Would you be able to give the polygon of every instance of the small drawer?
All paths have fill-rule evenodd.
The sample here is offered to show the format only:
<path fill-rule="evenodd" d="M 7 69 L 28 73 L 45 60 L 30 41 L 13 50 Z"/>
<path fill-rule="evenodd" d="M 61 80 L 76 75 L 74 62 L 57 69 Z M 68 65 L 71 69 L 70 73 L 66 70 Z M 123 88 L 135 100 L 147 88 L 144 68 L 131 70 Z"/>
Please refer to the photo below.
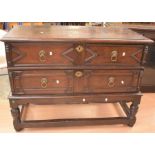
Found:
<path fill-rule="evenodd" d="M 141 93 L 120 93 L 114 94 L 107 93 L 109 94 L 88 94 L 90 95 L 85 94 L 81 95 L 82 94 L 76 95 L 68 95 L 66 96 L 64 95 L 60 97 L 61 96 L 45 95 L 24 95 L 26 96 L 19 95 L 13 96 L 9 96 L 10 102 L 14 102 L 18 104 L 21 104 L 21 102 L 24 104 L 31 103 L 36 104 L 43 104 L 41 105 L 48 104 L 73 104 L 73 103 L 77 104 L 81 103 L 85 104 L 90 103 L 108 103 L 124 101 L 124 100 L 127 102 L 131 102 L 135 100 L 140 99 L 142 95 Z"/>

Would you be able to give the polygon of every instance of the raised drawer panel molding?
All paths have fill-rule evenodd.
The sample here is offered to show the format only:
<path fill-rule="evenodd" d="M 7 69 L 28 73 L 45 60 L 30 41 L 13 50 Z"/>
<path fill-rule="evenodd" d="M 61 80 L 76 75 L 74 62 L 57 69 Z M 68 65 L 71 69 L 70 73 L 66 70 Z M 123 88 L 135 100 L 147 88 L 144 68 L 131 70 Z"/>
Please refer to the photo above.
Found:
<path fill-rule="evenodd" d="M 131 127 L 135 124 L 136 116 L 142 95 L 140 91 L 141 81 L 144 69 L 143 65 L 146 56 L 145 52 L 146 47 L 153 42 L 153 41 L 128 29 L 118 28 L 89 27 L 79 26 L 69 27 L 71 26 L 53 26 L 49 27 L 39 26 L 28 27 L 24 26 L 16 26 L 1 39 L 5 42 L 6 54 L 11 90 L 11 94 L 9 98 L 14 127 L 17 132 L 24 128 L 37 127 L 42 127 L 72 125 L 87 125 L 110 124 L 125 124 Z M 40 106 L 48 104 L 88 104 L 90 103 L 98 104 L 99 103 L 108 103 L 119 104 L 124 112 L 124 116 L 117 117 L 95 118 L 70 118 L 43 120 L 27 120 L 23 118 L 23 111 L 27 109 L 29 104 L 36 104 Z"/>
<path fill-rule="evenodd" d="M 64 43 L 64 44 L 52 44 L 47 43 L 39 44 L 36 43 L 33 45 L 29 43 L 24 43 L 20 44 L 18 43 L 14 43 L 10 45 L 9 46 L 10 58 L 9 63 L 10 61 L 9 66 L 13 65 L 14 66 L 22 66 L 47 65 L 71 65 L 69 66 L 76 65 L 111 65 L 109 64 L 114 65 L 112 64 L 119 65 L 140 65 L 140 63 L 142 59 L 143 50 L 144 46 L 135 46 L 129 45 L 131 46 L 123 45 L 116 46 L 112 45 L 94 44 L 77 45 Z"/>

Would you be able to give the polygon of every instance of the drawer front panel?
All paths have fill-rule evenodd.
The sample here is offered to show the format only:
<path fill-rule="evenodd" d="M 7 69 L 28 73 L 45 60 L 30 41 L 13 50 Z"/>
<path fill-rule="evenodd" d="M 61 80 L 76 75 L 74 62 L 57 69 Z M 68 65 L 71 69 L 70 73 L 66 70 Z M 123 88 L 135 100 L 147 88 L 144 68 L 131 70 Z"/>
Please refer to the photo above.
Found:
<path fill-rule="evenodd" d="M 46 70 L 42 71 L 38 70 L 40 71 L 16 71 L 12 72 L 13 93 L 14 94 L 59 94 L 68 93 L 72 93 L 73 89 L 73 80 L 72 71 L 68 70 L 66 71 L 60 70 L 62 71 L 56 70 Z"/>
<path fill-rule="evenodd" d="M 26 66 L 45 65 L 72 65 L 72 62 L 68 60 L 63 56 L 63 52 L 67 50 L 68 49 L 72 48 L 72 44 L 68 43 L 64 44 L 59 44 L 41 43 L 12 43 L 10 47 L 11 55 L 10 54 L 11 64 L 14 66 Z"/>
<path fill-rule="evenodd" d="M 45 66 L 49 65 L 54 66 L 65 66 L 86 65 L 100 65 L 98 66 L 107 65 L 140 65 L 142 58 L 143 46 L 139 45 L 113 45 L 93 44 L 63 43 L 13 43 L 9 46 L 10 56 L 10 64 L 7 65 L 14 66 L 34 66 L 41 65 Z"/>
<path fill-rule="evenodd" d="M 84 77 L 83 77 L 79 83 L 78 88 L 80 84 L 84 87 L 79 87 L 81 88 L 76 90 L 80 92 L 97 93 L 103 93 L 122 92 L 134 92 L 138 91 L 139 83 L 139 78 L 140 72 L 137 70 L 85 70 L 84 73 Z"/>
<path fill-rule="evenodd" d="M 41 71 L 43 70 L 34 71 L 30 70 L 32 71 L 16 71 L 12 72 L 12 76 L 11 80 L 12 84 L 12 88 L 13 94 L 57 94 L 90 93 L 100 93 L 121 92 L 134 92 L 138 91 L 139 79 L 140 71 L 136 70 L 47 70 Z"/>
<path fill-rule="evenodd" d="M 114 102 L 114 103 L 122 101 L 131 102 L 141 98 L 142 94 L 140 93 L 118 93 L 116 94 L 93 94 L 89 95 L 85 94 L 81 95 L 68 95 L 64 96 L 46 95 L 34 95 L 17 96 L 19 95 L 14 96 L 10 96 L 9 99 L 14 101 L 18 104 L 22 104 L 21 103 L 25 104 L 29 103 L 45 104 L 71 104 L 76 103 L 74 104 L 85 103 L 109 103 Z"/>
<path fill-rule="evenodd" d="M 135 46 L 129 45 L 105 45 L 107 46 L 92 44 L 87 45 L 87 48 L 90 49 L 95 52 L 97 56 L 88 63 L 91 65 L 99 65 L 106 64 L 121 65 L 119 64 L 126 65 L 140 65 L 141 61 L 142 61 L 143 47 L 144 46 L 133 45 Z"/>

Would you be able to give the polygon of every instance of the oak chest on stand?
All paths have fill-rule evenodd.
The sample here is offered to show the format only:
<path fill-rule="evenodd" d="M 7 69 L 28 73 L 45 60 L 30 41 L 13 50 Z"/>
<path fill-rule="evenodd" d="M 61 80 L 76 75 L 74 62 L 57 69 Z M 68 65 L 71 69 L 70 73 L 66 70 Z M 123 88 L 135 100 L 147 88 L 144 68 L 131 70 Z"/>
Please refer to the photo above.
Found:
<path fill-rule="evenodd" d="M 11 91 L 9 98 L 14 127 L 16 131 L 18 131 L 24 128 L 35 127 L 47 127 L 52 126 L 75 125 L 116 124 L 126 124 L 129 126 L 133 126 L 136 120 L 136 115 L 142 94 L 140 92 L 140 85 L 144 68 L 142 66 L 147 50 L 147 45 L 153 41 L 131 30 L 120 28 L 87 27 L 81 26 L 34 26 L 32 27 L 18 26 L 14 28 L 6 35 L 2 39 L 5 43 Z M 26 120 L 22 119 L 22 111 L 30 103 L 39 105 L 52 104 L 67 104 L 110 103 L 119 103 L 127 116 L 121 117 L 95 118 L 76 118 L 60 119 L 40 120 Z M 130 106 L 127 105 L 128 102 L 132 102 Z"/>

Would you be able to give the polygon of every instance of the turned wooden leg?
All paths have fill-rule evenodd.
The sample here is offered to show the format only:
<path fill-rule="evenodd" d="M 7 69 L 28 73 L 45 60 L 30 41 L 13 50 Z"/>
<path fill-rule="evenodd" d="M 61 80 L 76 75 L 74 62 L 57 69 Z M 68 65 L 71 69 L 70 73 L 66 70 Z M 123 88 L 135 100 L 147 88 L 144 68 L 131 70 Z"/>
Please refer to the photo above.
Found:
<path fill-rule="evenodd" d="M 131 107 L 130 105 L 129 117 L 129 121 L 128 126 L 133 127 L 134 123 L 135 125 L 136 119 L 136 114 L 138 110 L 138 106 L 140 102 L 140 101 L 137 100 L 137 101 L 132 102 Z"/>
<path fill-rule="evenodd" d="M 13 119 L 13 124 L 16 131 L 19 131 L 23 129 L 21 126 L 20 113 L 20 111 L 18 107 L 17 108 L 13 108 L 12 107 L 11 112 Z"/>
<path fill-rule="evenodd" d="M 16 131 L 19 131 L 23 129 L 21 126 L 20 112 L 18 105 L 17 105 L 10 103 L 12 118 L 13 116 L 13 124 Z"/>

